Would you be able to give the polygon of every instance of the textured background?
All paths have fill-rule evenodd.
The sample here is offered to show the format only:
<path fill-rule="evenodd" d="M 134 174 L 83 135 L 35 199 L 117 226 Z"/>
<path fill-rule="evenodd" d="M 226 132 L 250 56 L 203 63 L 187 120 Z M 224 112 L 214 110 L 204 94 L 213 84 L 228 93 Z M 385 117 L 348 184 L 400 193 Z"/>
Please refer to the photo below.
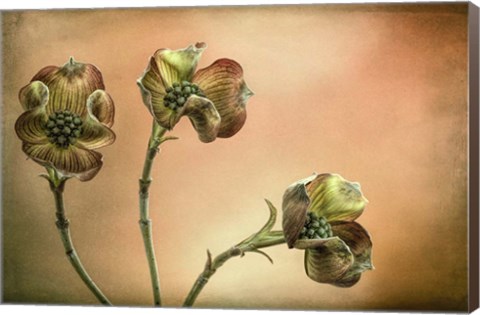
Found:
<path fill-rule="evenodd" d="M 370 203 L 359 221 L 371 234 L 374 243 L 373 260 L 376 270 L 365 273 L 356 287 L 343 289 L 312 282 L 303 272 L 303 252 L 280 246 L 266 250 L 275 260 L 274 266 L 258 254 L 232 259 L 218 271 L 196 301 L 199 307 L 318 309 L 436 309 L 465 310 L 467 301 L 467 159 L 467 18 L 466 5 L 393 5 L 383 6 L 304 6 L 217 8 L 5 12 L 3 16 L 4 48 L 3 177 L 3 298 L 6 303 L 96 304 L 95 298 L 81 282 L 66 259 L 54 223 L 53 199 L 45 181 L 37 176 L 43 168 L 25 158 L 12 127 L 22 111 L 16 93 L 42 66 L 64 64 L 70 56 L 100 67 L 108 90 L 116 102 L 115 145 L 101 149 L 106 164 L 94 180 L 83 184 L 73 179 L 67 183 L 65 198 L 74 241 L 85 266 L 110 299 L 117 305 L 152 305 L 149 275 L 138 226 L 137 183 L 152 119 L 143 105 L 135 81 L 146 67 L 149 56 L 160 47 L 181 48 L 200 40 L 209 44 L 198 67 L 205 67 L 221 56 L 235 59 L 243 65 L 247 83 L 256 94 L 248 103 L 248 122 L 234 138 L 201 144 L 186 118 L 172 132 L 182 140 L 166 143 L 154 167 L 151 203 L 154 234 L 165 306 L 179 306 L 204 264 L 208 247 L 215 255 L 259 229 L 269 214 L 262 198 L 268 198 L 280 208 L 283 192 L 289 184 L 316 171 L 341 173 L 347 179 L 359 181 Z"/>

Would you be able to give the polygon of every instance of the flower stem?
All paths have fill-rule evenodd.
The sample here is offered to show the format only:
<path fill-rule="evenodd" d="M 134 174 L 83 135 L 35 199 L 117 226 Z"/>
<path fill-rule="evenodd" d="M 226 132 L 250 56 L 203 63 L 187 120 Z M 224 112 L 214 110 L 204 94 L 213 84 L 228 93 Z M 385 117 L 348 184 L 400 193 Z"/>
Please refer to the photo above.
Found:
<path fill-rule="evenodd" d="M 150 274 L 155 306 L 161 306 L 160 287 L 157 264 L 153 245 L 152 232 L 152 223 L 149 217 L 149 187 L 152 181 L 151 174 L 154 159 L 158 152 L 159 145 L 163 142 L 162 136 L 165 134 L 166 130 L 157 124 L 154 120 L 146 154 L 142 175 L 139 181 L 139 200 L 140 218 L 139 222 L 141 231 L 143 238 L 146 254 L 149 266 Z"/>
<path fill-rule="evenodd" d="M 222 265 L 232 257 L 241 256 L 250 251 L 255 252 L 259 252 L 258 249 L 282 244 L 286 242 L 282 231 L 272 231 L 265 237 L 263 237 L 259 240 L 246 243 L 241 243 L 232 247 L 218 255 L 212 260 L 211 252 L 207 251 L 208 258 L 203 271 L 198 277 L 190 291 L 183 305 L 183 306 L 188 307 L 192 306 L 200 293 L 210 278 Z"/>
<path fill-rule="evenodd" d="M 61 238 L 66 254 L 72 265 L 80 277 L 90 290 L 103 305 L 111 306 L 112 304 L 97 286 L 88 274 L 82 264 L 73 245 L 69 228 L 69 220 L 66 218 L 63 197 L 63 193 L 65 181 L 63 180 L 58 183 L 58 185 L 50 181 L 50 187 L 55 199 L 56 209 L 56 216 L 57 218 L 56 225 L 60 233 Z"/>

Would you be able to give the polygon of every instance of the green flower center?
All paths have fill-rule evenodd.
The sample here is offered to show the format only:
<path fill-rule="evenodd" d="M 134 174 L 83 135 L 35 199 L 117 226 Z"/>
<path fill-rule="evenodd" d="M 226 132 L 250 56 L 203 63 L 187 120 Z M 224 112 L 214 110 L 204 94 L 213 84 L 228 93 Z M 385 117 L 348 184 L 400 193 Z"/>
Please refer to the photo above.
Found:
<path fill-rule="evenodd" d="M 188 81 L 183 81 L 180 83 L 176 82 L 170 87 L 166 88 L 166 94 L 164 98 L 164 106 L 168 107 L 173 110 L 175 110 L 184 105 L 189 97 L 193 94 L 201 97 L 205 97 L 205 95 L 201 89 L 195 84 L 191 83 Z"/>
<path fill-rule="evenodd" d="M 323 216 L 319 218 L 315 213 L 311 212 L 307 212 L 307 217 L 304 226 L 301 231 L 299 237 L 301 239 L 322 239 L 334 236 L 331 229 L 331 226 Z"/>
<path fill-rule="evenodd" d="M 66 148 L 70 145 L 76 143 L 78 137 L 80 137 L 83 131 L 82 126 L 83 123 L 81 118 L 77 114 L 73 113 L 68 110 L 63 111 L 58 111 L 50 115 L 45 125 L 45 131 L 48 138 L 50 142 L 60 148 Z"/>

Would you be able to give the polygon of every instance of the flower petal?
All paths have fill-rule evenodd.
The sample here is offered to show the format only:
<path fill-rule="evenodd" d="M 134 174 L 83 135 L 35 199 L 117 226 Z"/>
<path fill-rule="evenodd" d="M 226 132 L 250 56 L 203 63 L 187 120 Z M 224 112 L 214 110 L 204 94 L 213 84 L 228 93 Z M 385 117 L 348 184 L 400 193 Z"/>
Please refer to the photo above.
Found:
<path fill-rule="evenodd" d="M 336 286 L 346 288 L 351 287 L 357 283 L 358 283 L 361 277 L 361 273 L 357 273 L 355 274 L 351 274 L 347 276 L 342 277 L 341 279 L 337 280 L 331 284 Z"/>
<path fill-rule="evenodd" d="M 164 49 L 160 49 L 156 51 L 153 57 L 161 77 L 164 86 L 169 87 L 176 82 L 180 83 L 182 80 L 191 81 L 192 78 L 201 55 L 206 48 L 206 43 L 196 43 L 195 45 L 191 45 L 186 48 L 177 50 Z"/>
<path fill-rule="evenodd" d="M 41 81 L 49 87 L 50 97 L 47 106 L 47 114 L 57 111 L 69 110 L 81 116 L 85 115 L 86 111 L 85 105 L 89 95 L 98 89 L 104 89 L 103 79 L 99 70 L 94 65 L 81 63 L 74 61 L 72 57 L 64 66 L 60 67 L 51 66 L 41 69 L 34 77 L 32 81 Z"/>
<path fill-rule="evenodd" d="M 161 78 L 160 71 L 154 57 L 151 57 L 148 65 L 142 76 L 137 80 L 137 84 L 138 84 L 141 90 L 143 99 L 146 106 L 150 109 L 153 102 L 154 103 L 159 104 L 163 104 L 163 99 L 166 94 L 165 87 Z"/>
<path fill-rule="evenodd" d="M 171 130 L 179 120 L 181 116 L 177 115 L 175 111 L 164 105 L 164 98 L 166 94 L 165 89 L 158 66 L 153 56 L 148 66 L 141 78 L 136 81 L 140 89 L 142 97 L 144 103 L 159 125 L 166 129 Z"/>
<path fill-rule="evenodd" d="M 110 127 L 114 124 L 114 118 L 115 110 L 113 101 L 109 94 L 102 90 L 97 90 L 90 95 L 87 101 L 87 106 L 89 107 L 88 111 L 96 117 L 98 121 L 107 126 Z"/>
<path fill-rule="evenodd" d="M 15 130 L 19 138 L 24 142 L 35 144 L 45 143 L 48 142 L 48 138 L 45 132 L 44 127 L 48 119 L 45 110 L 45 104 L 44 104 L 27 111 L 20 115 L 15 124 Z"/>
<path fill-rule="evenodd" d="M 340 222 L 332 222 L 331 224 L 333 235 L 334 235 L 340 238 L 347 244 L 354 255 L 355 260 L 353 265 L 349 269 L 345 275 L 345 278 L 351 278 L 353 275 L 361 273 L 367 270 L 373 270 L 371 259 L 372 242 L 368 233 L 361 225 L 355 222 Z"/>
<path fill-rule="evenodd" d="M 314 248 L 308 248 L 305 252 L 305 269 L 308 276 L 314 281 L 322 283 L 333 283 L 342 277 L 349 268 L 350 268 L 354 261 L 353 255 L 347 245 L 342 240 L 337 237 L 327 239 Z"/>
<path fill-rule="evenodd" d="M 40 81 L 34 81 L 22 88 L 19 93 L 19 99 L 22 106 L 25 110 L 30 110 L 36 107 L 45 106 L 48 102 L 49 96 L 49 92 L 48 88 L 45 84 Z"/>
<path fill-rule="evenodd" d="M 50 143 L 42 144 L 33 144 L 24 143 L 22 147 L 23 151 L 31 158 L 42 166 L 46 166 L 53 167 L 66 176 L 74 176 L 78 178 L 82 181 L 86 181 L 92 179 L 98 172 L 102 166 L 102 155 L 97 152 L 81 148 L 78 146 L 70 146 L 66 149 L 59 148 Z"/>
<path fill-rule="evenodd" d="M 214 141 L 216 139 L 221 120 L 220 116 L 212 102 L 205 98 L 194 95 L 191 95 L 188 99 L 183 108 L 182 113 L 188 116 L 201 141 L 206 143 Z"/>
<path fill-rule="evenodd" d="M 87 149 L 93 149 L 98 148 L 112 144 L 115 140 L 115 135 L 113 131 L 106 126 L 101 123 L 93 113 L 93 109 L 98 108 L 98 102 L 104 100 L 108 94 L 101 90 L 96 90 L 89 98 L 87 104 L 87 114 L 84 119 L 83 127 L 83 131 L 82 135 L 78 139 L 78 143 Z"/>
<path fill-rule="evenodd" d="M 310 203 L 310 201 L 304 184 L 309 182 L 316 177 L 312 176 L 301 180 L 289 186 L 283 196 L 282 211 L 283 209 L 283 219 L 282 224 L 285 237 L 289 248 L 293 247 L 305 223 L 307 210 Z"/>
<path fill-rule="evenodd" d="M 244 125 L 246 118 L 246 102 L 253 93 L 247 86 L 243 78 L 243 71 L 241 66 L 233 60 L 227 59 L 219 59 L 208 67 L 200 70 L 194 75 L 193 81 L 198 84 L 205 94 L 214 104 L 222 119 L 218 136 L 224 138 L 230 137 L 237 133 Z"/>
<path fill-rule="evenodd" d="M 312 181 L 306 185 L 307 191 L 311 201 L 310 210 L 319 216 L 323 216 L 329 221 L 352 221 L 361 215 L 368 201 L 363 195 L 360 189 L 360 184 L 349 182 L 339 175 L 335 174 L 320 174 Z"/>
<path fill-rule="evenodd" d="M 330 241 L 332 241 L 333 237 L 329 237 L 331 238 L 317 239 L 299 239 L 295 242 L 295 246 L 294 247 L 298 249 L 307 249 L 319 247 L 324 246 L 324 244 Z"/>

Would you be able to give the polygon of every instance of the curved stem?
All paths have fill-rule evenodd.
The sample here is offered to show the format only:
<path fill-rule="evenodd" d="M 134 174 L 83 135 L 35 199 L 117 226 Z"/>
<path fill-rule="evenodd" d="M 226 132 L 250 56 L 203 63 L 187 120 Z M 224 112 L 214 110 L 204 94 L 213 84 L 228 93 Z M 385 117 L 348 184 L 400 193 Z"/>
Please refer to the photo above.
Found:
<path fill-rule="evenodd" d="M 286 241 L 282 231 L 272 231 L 270 235 L 257 241 L 245 243 L 241 243 L 221 253 L 212 260 L 211 252 L 207 251 L 208 258 L 203 271 L 198 277 L 187 297 L 183 305 L 183 306 L 188 307 L 192 306 L 200 293 L 210 278 L 223 264 L 231 258 L 238 256 L 243 256 L 245 252 L 252 251 L 254 252 L 261 248 L 273 246 L 285 243 Z"/>
<path fill-rule="evenodd" d="M 146 255 L 148 261 L 155 306 L 161 306 L 160 287 L 157 264 L 153 245 L 152 232 L 152 223 L 149 217 L 149 187 L 151 183 L 151 172 L 153 164 L 153 161 L 158 152 L 158 148 L 162 141 L 162 136 L 165 134 L 166 130 L 153 121 L 152 132 L 148 144 L 142 175 L 139 181 L 139 200 L 140 218 L 139 222 L 145 247 Z"/>
<path fill-rule="evenodd" d="M 65 181 L 61 181 L 58 185 L 56 185 L 50 181 L 50 187 L 54 195 L 56 207 L 56 216 L 57 218 L 56 225 L 60 233 L 61 238 L 66 254 L 72 265 L 80 277 L 90 290 L 103 305 L 111 306 L 112 304 L 97 286 L 88 274 L 82 264 L 73 245 L 69 228 L 69 221 L 66 217 L 63 199 L 63 193 Z"/>

